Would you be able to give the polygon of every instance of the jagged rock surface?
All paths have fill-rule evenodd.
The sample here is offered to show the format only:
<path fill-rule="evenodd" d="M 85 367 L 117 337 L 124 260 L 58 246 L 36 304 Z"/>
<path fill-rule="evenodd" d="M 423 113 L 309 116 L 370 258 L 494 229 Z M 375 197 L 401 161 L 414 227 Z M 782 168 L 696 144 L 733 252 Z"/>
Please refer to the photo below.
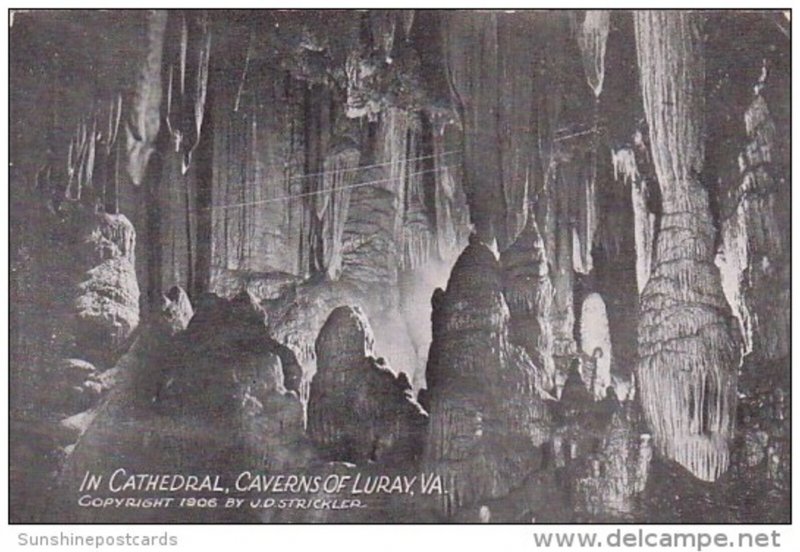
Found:
<path fill-rule="evenodd" d="M 395 374 L 383 358 L 375 358 L 372 330 L 363 312 L 359 308 L 339 307 L 330 314 L 316 342 L 317 372 L 311 383 L 308 406 L 308 433 L 326 458 L 339 461 L 364 462 L 368 460 L 391 463 L 413 462 L 420 454 L 422 433 L 427 421 L 427 414 L 413 398 L 409 381 L 404 374 Z"/>

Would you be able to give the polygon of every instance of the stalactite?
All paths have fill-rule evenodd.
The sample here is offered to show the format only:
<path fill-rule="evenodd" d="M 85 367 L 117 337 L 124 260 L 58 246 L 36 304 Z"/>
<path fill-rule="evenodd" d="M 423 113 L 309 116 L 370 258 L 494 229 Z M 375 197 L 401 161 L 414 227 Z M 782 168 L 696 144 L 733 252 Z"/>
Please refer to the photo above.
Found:
<path fill-rule="evenodd" d="M 399 109 L 391 108 L 383 113 L 374 142 L 369 146 L 374 152 L 371 157 L 373 166 L 359 171 L 359 178 L 365 185 L 352 189 L 350 208 L 343 236 L 343 257 L 342 278 L 354 283 L 364 290 L 375 285 L 385 286 L 397 283 L 397 274 L 403 241 L 403 217 L 405 201 L 405 186 L 408 131 L 410 121 L 409 114 Z M 387 300 L 396 300 L 386 295 Z"/>
<path fill-rule="evenodd" d="M 656 217 L 648 208 L 646 194 L 646 184 L 638 169 L 634 152 L 631 148 L 625 147 L 612 151 L 612 160 L 615 180 L 630 187 L 631 198 L 634 216 L 634 235 L 636 251 L 636 273 L 638 290 L 641 295 L 650 276 L 652 269 L 653 251 L 655 244 L 655 229 Z"/>
<path fill-rule="evenodd" d="M 97 127 L 96 120 L 91 122 L 81 122 L 70 141 L 67 159 L 67 180 L 65 194 L 66 199 L 77 201 L 82 200 L 82 193 L 85 188 L 91 188 L 95 160 Z"/>
<path fill-rule="evenodd" d="M 192 262 L 192 254 L 196 245 L 196 215 L 194 211 L 195 172 L 191 171 L 187 174 L 182 173 L 182 159 L 179 153 L 169 151 L 164 153 L 164 160 L 162 166 L 161 180 L 158 187 L 159 203 L 163 206 L 158 239 L 161 247 L 161 290 L 167 290 L 174 286 L 190 289 L 193 271 Z"/>
<path fill-rule="evenodd" d="M 238 113 L 234 109 L 238 83 L 221 79 L 217 80 L 213 92 L 213 167 L 211 190 L 211 290 L 217 290 L 229 275 L 276 271 L 292 274 L 304 274 L 300 261 L 301 241 L 308 228 L 303 220 L 304 204 L 312 205 L 311 198 L 295 197 L 303 193 L 302 186 L 310 180 L 304 177 L 302 164 L 304 156 L 302 125 L 303 117 L 300 98 L 301 84 L 286 86 L 283 80 L 285 73 L 276 68 L 253 63 L 251 67 L 251 84 L 244 88 Z"/>
<path fill-rule="evenodd" d="M 527 354 L 509 341 L 509 310 L 502 293 L 503 287 L 500 267 L 492 250 L 473 237 L 453 268 L 446 291 L 439 289 L 433 295 L 433 335 L 427 369 L 430 422 L 423 456 L 423 466 L 441 475 L 447 482 L 449 493 L 441 497 L 440 509 L 448 517 L 480 500 L 504 496 L 520 485 L 532 468 L 531 462 L 535 449 L 548 439 L 549 424 L 544 394 L 538 384 L 543 380 L 540 369 L 534 366 Z"/>
<path fill-rule="evenodd" d="M 588 85 L 592 90 L 595 100 L 592 142 L 591 151 L 586 154 L 584 158 L 579 160 L 578 177 L 572 184 L 577 186 L 578 198 L 573 204 L 578 208 L 575 214 L 576 227 L 573 242 L 574 251 L 573 260 L 575 271 L 586 275 L 591 272 L 593 260 L 591 254 L 594 235 L 597 228 L 596 197 L 597 163 L 597 147 L 598 101 L 602 91 L 605 72 L 605 53 L 610 24 L 610 12 L 606 10 L 588 10 L 577 30 L 577 40 Z"/>
<path fill-rule="evenodd" d="M 629 148 L 624 147 L 616 150 L 612 150 L 612 162 L 614 173 L 614 179 L 619 182 L 630 185 L 636 182 L 640 177 L 636 163 L 634 152 Z"/>
<path fill-rule="evenodd" d="M 328 154 L 325 159 L 323 180 L 321 190 L 322 194 L 315 196 L 317 217 L 323 222 L 323 250 L 326 273 L 330 279 L 337 280 L 342 268 L 342 237 L 348 213 L 351 193 L 350 188 L 357 178 L 357 169 L 360 157 L 359 149 L 349 148 Z"/>
<path fill-rule="evenodd" d="M 326 459 L 356 462 L 369 460 L 396 465 L 415 458 L 421 449 L 421 438 L 427 422 L 427 414 L 412 397 L 410 384 L 405 374 L 397 374 L 383 358 L 378 358 L 373 350 L 375 338 L 367 317 L 360 308 L 341 306 L 332 311 L 321 330 L 315 345 L 318 362 L 318 371 L 311 383 L 308 407 L 308 433 Z"/>
<path fill-rule="evenodd" d="M 27 121 L 27 128 L 17 130 L 31 151 L 23 171 L 48 208 L 55 213 L 64 203 L 80 203 L 93 209 L 115 211 L 119 175 L 117 157 L 121 131 L 130 132 L 131 119 L 135 120 L 143 101 L 139 94 L 142 81 L 149 78 L 159 59 L 163 28 L 164 12 L 152 11 L 125 16 L 118 12 L 105 12 L 86 15 L 83 32 L 66 32 L 66 40 L 52 41 L 34 32 L 29 36 L 30 45 L 21 47 L 37 53 L 41 61 L 23 68 L 35 82 L 25 93 L 31 97 L 23 101 L 40 103 L 40 114 Z M 63 24 L 55 13 L 51 16 L 40 15 L 41 21 L 55 26 L 47 34 Z M 108 28 L 114 29 L 114 35 L 105 35 Z M 96 47 L 102 40 L 103 48 Z M 154 108 L 158 110 L 158 97 Z"/>
<path fill-rule="evenodd" d="M 464 133 L 464 176 L 471 217 L 477 231 L 486 243 L 496 240 L 501 250 L 507 247 L 525 225 L 527 208 L 527 198 L 532 176 L 534 140 L 533 104 L 534 58 L 531 54 L 530 34 L 525 30 L 534 16 L 464 12 L 448 12 L 444 25 L 444 47 L 447 69 L 454 101 L 460 111 Z"/>
<path fill-rule="evenodd" d="M 732 436 L 736 395 L 736 375 L 740 360 L 737 329 L 722 291 L 719 272 L 714 265 L 714 234 L 707 194 L 699 180 L 704 160 L 704 85 L 705 71 L 701 30 L 702 15 L 698 12 L 674 11 L 642 11 L 635 14 L 637 51 L 644 105 L 650 132 L 654 164 L 661 188 L 664 214 L 657 243 L 655 266 L 642 294 L 639 330 L 639 363 L 637 368 L 640 396 L 646 419 L 654 430 L 656 447 L 664 454 L 679 463 L 700 479 L 713 481 L 726 471 L 729 461 L 729 442 Z"/>
<path fill-rule="evenodd" d="M 411 9 L 406 10 L 402 10 L 400 16 L 402 18 L 403 28 L 405 35 L 405 40 L 410 40 L 411 34 L 413 27 L 415 19 L 415 10 Z"/>
<path fill-rule="evenodd" d="M 606 45 L 610 24 L 610 10 L 588 10 L 585 15 L 583 21 L 578 28 L 577 37 L 587 81 L 595 96 L 599 97 L 602 91 L 604 78 Z"/>
<path fill-rule="evenodd" d="M 168 55 L 169 70 L 168 74 L 165 122 L 172 138 L 175 151 L 182 154 L 182 174 L 187 173 L 193 153 L 199 142 L 205 110 L 212 39 L 208 14 L 202 10 L 198 12 L 182 12 L 174 18 L 180 17 L 180 22 L 174 22 L 173 27 L 180 26 L 172 32 L 179 35 L 178 51 Z"/>
<path fill-rule="evenodd" d="M 420 141 L 421 125 L 417 119 L 410 125 L 406 155 L 408 159 L 406 168 L 405 189 L 405 200 L 402 229 L 402 254 L 400 258 L 400 270 L 414 270 L 422 267 L 428 263 L 435 250 L 435 239 L 433 227 L 429 218 L 426 203 L 426 196 L 425 183 L 432 179 L 426 178 L 435 170 L 424 168 L 433 163 L 426 163 L 431 157 L 423 151 Z"/>
<path fill-rule="evenodd" d="M 161 76 L 165 34 L 167 25 L 167 12 L 163 10 L 153 10 L 148 15 L 148 26 L 146 58 L 139 71 L 133 93 L 126 128 L 127 146 L 127 171 L 133 183 L 142 184 L 149 159 L 154 150 L 154 144 L 160 128 L 161 115 L 160 110 L 162 95 L 162 81 Z"/>
<path fill-rule="evenodd" d="M 575 277 L 573 256 L 574 252 L 573 246 L 574 230 L 568 214 L 570 210 L 567 194 L 558 191 L 566 187 L 558 169 L 552 168 L 557 175 L 549 177 L 552 185 L 548 194 L 550 203 L 548 211 L 553 217 L 552 225 L 555 243 L 552 261 L 554 269 L 551 278 L 554 289 L 554 296 L 552 313 L 554 341 L 553 355 L 563 357 L 574 354 L 576 347 L 573 331 L 574 327 L 573 290 Z"/>

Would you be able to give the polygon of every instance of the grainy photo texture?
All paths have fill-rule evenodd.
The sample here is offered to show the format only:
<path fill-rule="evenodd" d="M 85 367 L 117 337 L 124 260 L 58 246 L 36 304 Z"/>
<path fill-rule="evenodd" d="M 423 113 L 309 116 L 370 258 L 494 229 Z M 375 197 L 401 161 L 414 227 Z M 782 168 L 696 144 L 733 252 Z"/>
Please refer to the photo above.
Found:
<path fill-rule="evenodd" d="M 90 10 L 10 12 L 10 518 L 13 523 L 222 523 L 482 523 L 786 523 L 790 521 L 790 11 L 526 10 Z"/>

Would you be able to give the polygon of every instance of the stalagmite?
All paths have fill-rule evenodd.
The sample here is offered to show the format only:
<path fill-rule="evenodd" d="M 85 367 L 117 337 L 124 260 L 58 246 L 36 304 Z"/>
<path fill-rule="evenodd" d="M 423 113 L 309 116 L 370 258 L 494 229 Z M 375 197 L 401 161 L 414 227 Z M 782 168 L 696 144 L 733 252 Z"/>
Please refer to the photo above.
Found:
<path fill-rule="evenodd" d="M 411 396 L 411 387 L 405 375 L 395 373 L 383 358 L 378 358 L 373 349 L 375 341 L 370 324 L 361 309 L 343 306 L 333 310 L 321 330 L 315 346 L 318 362 L 318 370 L 311 383 L 308 407 L 308 433 L 325 459 L 350 462 L 379 461 L 385 463 L 403 464 L 414 460 L 420 452 L 422 433 L 427 422 L 427 414 Z"/>
<path fill-rule="evenodd" d="M 526 227 L 517 239 L 500 257 L 504 280 L 504 295 L 510 311 L 510 338 L 516 344 L 524 348 L 538 368 L 542 370 L 545 376 L 547 389 L 551 389 L 555 384 L 555 367 L 552 356 L 552 345 L 551 312 L 553 289 L 550 281 L 548 264 L 543 242 L 533 213 L 529 213 Z"/>
<path fill-rule="evenodd" d="M 101 214 L 96 215 L 84 230 L 82 249 L 76 252 L 86 264 L 76 291 L 74 303 L 76 317 L 75 330 L 81 348 L 92 355 L 90 360 L 100 357 L 105 360 L 112 358 L 123 348 L 127 340 L 139 324 L 139 288 L 134 268 L 136 233 L 130 221 L 123 215 Z"/>
<path fill-rule="evenodd" d="M 736 392 L 736 374 L 740 360 L 738 331 L 722 291 L 719 272 L 714 265 L 714 233 L 706 190 L 699 179 L 704 161 L 704 110 L 703 92 L 705 73 L 701 29 L 703 16 L 699 12 L 669 11 L 642 11 L 635 14 L 637 49 L 645 111 L 650 130 L 654 163 L 663 197 L 663 217 L 653 272 L 642 294 L 639 330 L 639 362 L 637 368 L 640 396 L 646 418 L 654 432 L 656 446 L 662 454 L 678 462 L 700 479 L 714 481 L 727 470 L 734 419 Z"/>
<path fill-rule="evenodd" d="M 577 509 L 594 516 L 629 516 L 636 512 L 636 496 L 643 492 L 648 479 L 652 454 L 649 435 L 636 433 L 634 425 L 619 412 L 614 414 L 609 428 L 605 431 L 598 452 L 590 455 L 579 463 L 576 479 L 571 482 L 572 490 Z"/>
<path fill-rule="evenodd" d="M 424 466 L 442 476 L 449 493 L 442 497 L 440 507 L 443 514 L 449 517 L 480 500 L 503 496 L 519 485 L 532 470 L 535 452 L 549 437 L 548 413 L 540 384 L 544 379 L 525 352 L 509 341 L 509 310 L 502 293 L 501 271 L 492 251 L 473 235 L 453 269 L 446 291 L 437 290 L 433 296 L 433 335 L 427 369 L 428 389 L 426 396 L 430 418 L 423 459 Z"/>

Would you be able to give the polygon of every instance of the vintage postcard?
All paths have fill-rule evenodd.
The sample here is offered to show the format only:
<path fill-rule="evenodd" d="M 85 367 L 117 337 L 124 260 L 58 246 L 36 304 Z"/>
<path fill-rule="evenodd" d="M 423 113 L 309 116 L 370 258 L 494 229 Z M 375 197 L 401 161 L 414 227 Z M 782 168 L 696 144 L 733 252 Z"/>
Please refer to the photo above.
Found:
<path fill-rule="evenodd" d="M 791 522 L 790 241 L 791 10 L 515 9 L 141 9 L 13 10 L 8 10 L 9 395 L 9 522 L 13 524 L 226 523 L 787 524 Z"/>

